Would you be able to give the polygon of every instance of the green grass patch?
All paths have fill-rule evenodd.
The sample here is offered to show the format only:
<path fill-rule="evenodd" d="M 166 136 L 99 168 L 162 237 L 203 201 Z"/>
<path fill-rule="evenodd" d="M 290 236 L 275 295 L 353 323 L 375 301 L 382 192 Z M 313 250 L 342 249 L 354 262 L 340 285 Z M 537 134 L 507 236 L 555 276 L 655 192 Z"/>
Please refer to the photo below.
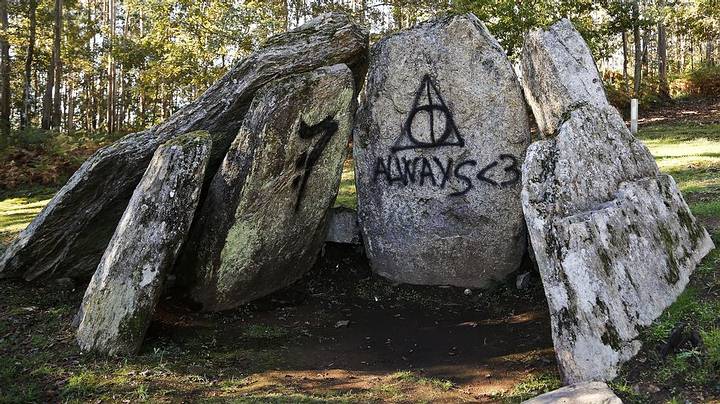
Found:
<path fill-rule="evenodd" d="M 507 393 L 501 396 L 502 402 L 513 403 L 518 403 L 544 393 L 560 388 L 562 384 L 557 374 L 553 373 L 542 373 L 538 374 L 532 375 L 522 382 L 516 385 Z"/>
<path fill-rule="evenodd" d="M 36 187 L 15 191 L 4 191 L 0 192 L 0 244 L 6 243 L 10 241 L 31 222 L 50 200 L 57 190 L 56 188 L 42 187 Z"/>
<path fill-rule="evenodd" d="M 354 159 L 350 158 L 344 163 L 339 191 L 335 203 L 335 207 L 342 207 L 356 209 L 357 207 L 357 199 L 355 182 L 354 163 Z"/>
<path fill-rule="evenodd" d="M 685 144 L 691 143 L 700 140 L 710 140 L 716 142 L 720 142 L 720 124 L 687 123 L 647 125 L 641 128 L 638 135 L 644 139 L 649 140 L 657 140 L 667 144 L 676 144 L 680 143 Z"/>
<path fill-rule="evenodd" d="M 455 384 L 449 380 L 436 378 L 419 376 L 414 373 L 410 371 L 402 371 L 392 374 L 390 377 L 397 380 L 406 382 L 415 383 L 435 389 L 443 391 L 448 391 L 455 387 Z"/>
<path fill-rule="evenodd" d="M 695 271 L 687 288 L 665 312 L 640 334 L 645 348 L 641 354 L 643 362 L 632 361 L 623 368 L 621 375 L 610 385 L 627 402 L 655 402 L 659 398 L 637 390 L 634 386 L 651 384 L 662 387 L 666 402 L 682 401 L 699 391 L 704 391 L 706 399 L 717 395 L 716 387 L 720 385 L 720 332 L 717 327 L 720 316 L 720 299 L 715 291 L 720 289 L 720 252 L 715 250 L 705 258 Z M 661 171 L 673 176 L 684 195 L 693 213 L 699 220 L 711 225 L 720 217 L 720 125 L 679 124 L 644 127 L 639 135 L 655 157 Z M 695 330 L 702 336 L 703 345 L 695 348 L 685 345 L 663 358 L 657 349 L 665 343 L 674 329 L 681 322 L 686 324 L 686 331 Z M 717 245 L 720 241 L 720 234 L 714 234 L 714 240 Z"/>

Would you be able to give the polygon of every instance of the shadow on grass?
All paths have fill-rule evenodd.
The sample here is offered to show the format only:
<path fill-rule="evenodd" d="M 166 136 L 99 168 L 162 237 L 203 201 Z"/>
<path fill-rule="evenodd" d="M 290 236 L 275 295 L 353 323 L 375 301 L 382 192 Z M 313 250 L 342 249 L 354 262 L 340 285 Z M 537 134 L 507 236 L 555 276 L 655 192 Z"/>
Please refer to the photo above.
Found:
<path fill-rule="evenodd" d="M 640 128 L 638 136 L 644 140 L 661 140 L 665 143 L 673 144 L 686 142 L 703 138 L 711 140 L 720 140 L 720 124 L 708 124 L 686 123 L 671 125 L 651 125 Z"/>

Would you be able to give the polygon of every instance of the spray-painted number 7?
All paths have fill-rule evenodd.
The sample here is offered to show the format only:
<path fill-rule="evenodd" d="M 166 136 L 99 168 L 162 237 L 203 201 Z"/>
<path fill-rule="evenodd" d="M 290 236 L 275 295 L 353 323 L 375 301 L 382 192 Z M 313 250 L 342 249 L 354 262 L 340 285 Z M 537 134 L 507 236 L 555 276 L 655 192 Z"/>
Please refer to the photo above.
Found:
<path fill-rule="evenodd" d="M 298 211 L 310 173 L 326 147 L 334 133 L 338 130 L 338 124 L 331 115 L 315 125 L 309 126 L 301 120 L 298 134 L 301 139 L 310 139 L 321 133 L 322 135 L 319 140 L 310 148 L 304 152 L 296 159 L 295 166 L 296 171 L 302 170 L 301 174 L 297 174 L 293 180 L 292 185 L 293 189 L 297 189 L 297 196 L 294 209 Z"/>

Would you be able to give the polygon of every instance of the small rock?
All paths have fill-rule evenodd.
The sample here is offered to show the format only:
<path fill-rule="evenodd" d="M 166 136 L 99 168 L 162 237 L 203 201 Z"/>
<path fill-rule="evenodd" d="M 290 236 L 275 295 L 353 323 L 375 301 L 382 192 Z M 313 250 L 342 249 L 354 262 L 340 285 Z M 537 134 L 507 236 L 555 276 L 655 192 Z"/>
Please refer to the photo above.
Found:
<path fill-rule="evenodd" d="M 360 232 L 357 221 L 357 213 L 355 210 L 342 207 L 330 209 L 328 215 L 328 224 L 326 237 L 326 241 L 336 243 L 357 245 L 361 244 L 361 239 Z"/>
<path fill-rule="evenodd" d="M 522 402 L 525 404 L 622 404 L 622 402 L 606 384 L 602 382 L 590 382 L 586 383 L 580 383 L 567 386 L 538 396 L 532 399 Z"/>
<path fill-rule="evenodd" d="M 339 320 L 341 321 L 337 321 L 335 325 L 335 328 L 347 327 L 349 325 L 350 321 L 348 320 Z"/>
<path fill-rule="evenodd" d="M 472 291 L 473 290 L 465 288 L 464 293 L 467 297 L 468 296 L 472 295 Z"/>
<path fill-rule="evenodd" d="M 530 285 L 530 281 L 531 273 L 529 272 L 525 272 L 517 276 L 516 281 L 516 287 L 518 290 L 522 290 L 527 289 Z"/>

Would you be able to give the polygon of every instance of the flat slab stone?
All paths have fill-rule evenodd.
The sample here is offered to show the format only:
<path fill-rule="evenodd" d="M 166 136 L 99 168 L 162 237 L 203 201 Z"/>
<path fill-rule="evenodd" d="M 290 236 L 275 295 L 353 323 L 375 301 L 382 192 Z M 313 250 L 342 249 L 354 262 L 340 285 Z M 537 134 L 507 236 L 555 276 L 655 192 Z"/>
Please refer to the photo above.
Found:
<path fill-rule="evenodd" d="M 354 209 L 342 208 L 332 208 L 329 212 L 326 240 L 328 242 L 357 245 L 361 243 L 361 239 L 359 227 L 357 221 L 357 213 Z"/>
<path fill-rule="evenodd" d="M 29 281 L 67 277 L 87 279 L 92 276 L 137 184 L 140 180 L 155 150 L 169 139 L 196 130 L 206 130 L 213 136 L 213 149 L 208 170 L 214 173 L 242 124 L 244 115 L 257 90 L 272 80 L 293 74 L 310 71 L 322 66 L 344 63 L 354 70 L 355 79 L 359 84 L 365 71 L 368 43 L 368 33 L 353 23 L 343 14 L 331 13 L 319 16 L 294 30 L 270 38 L 264 46 L 239 62 L 197 99 L 171 116 L 168 120 L 157 126 L 142 132 L 131 134 L 112 144 L 99 150 L 85 162 L 33 221 L 6 250 L 0 260 L 0 278 L 22 278 Z"/>
<path fill-rule="evenodd" d="M 211 138 L 207 132 L 194 132 L 173 139 L 158 148 L 133 195 L 86 291 L 78 318 L 77 342 L 82 350 L 112 355 L 129 355 L 139 352 L 146 331 L 163 288 L 163 283 L 175 260 L 189 229 L 198 203 L 211 148 Z"/>
<path fill-rule="evenodd" d="M 529 400 L 523 401 L 523 404 L 622 404 L 622 400 L 610 389 L 606 383 L 600 382 L 589 382 L 570 385 L 541 395 Z"/>
<path fill-rule="evenodd" d="M 553 339 L 561 373 L 566 383 L 614 379 L 620 365 L 638 352 L 641 343 L 637 338 L 641 327 L 650 325 L 683 291 L 694 268 L 714 246 L 708 234 L 692 215 L 671 176 L 660 174 L 649 150 L 628 131 L 618 112 L 601 99 L 596 89 L 600 79 L 587 46 L 568 20 L 564 20 L 545 30 L 534 30 L 528 35 L 523 52 L 523 77 L 528 98 L 541 101 L 530 103 L 539 122 L 543 122 L 545 140 L 530 145 L 523 169 L 522 201 L 529 233 L 550 309 Z"/>
<path fill-rule="evenodd" d="M 504 52 L 482 23 L 472 14 L 434 19 L 380 40 L 372 49 L 366 86 L 356 118 L 353 147 L 355 160 L 359 219 L 366 251 L 375 272 L 394 281 L 415 284 L 446 284 L 464 287 L 484 287 L 516 270 L 520 264 L 526 248 L 526 236 L 520 200 L 520 168 L 530 141 L 529 121 L 519 82 Z"/>
<path fill-rule="evenodd" d="M 183 260 L 183 271 L 194 273 L 191 295 L 205 310 L 214 311 L 229 309 L 290 285 L 312 267 L 325 241 L 327 214 L 337 194 L 350 135 L 355 105 L 353 74 L 346 65 L 340 64 L 274 81 L 259 90 L 249 109 L 243 125 L 214 178 L 193 229 Z"/>

